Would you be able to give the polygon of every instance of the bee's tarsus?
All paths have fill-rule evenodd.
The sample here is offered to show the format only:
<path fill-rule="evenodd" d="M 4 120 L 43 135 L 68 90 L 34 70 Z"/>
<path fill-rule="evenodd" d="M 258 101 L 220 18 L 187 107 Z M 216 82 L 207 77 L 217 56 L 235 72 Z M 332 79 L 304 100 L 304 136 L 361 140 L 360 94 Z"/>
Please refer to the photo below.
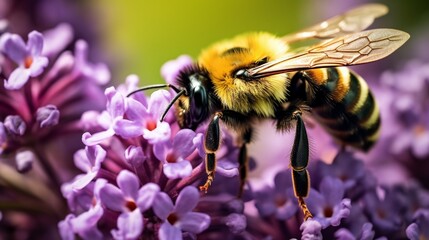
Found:
<path fill-rule="evenodd" d="M 303 212 L 304 216 L 304 220 L 306 221 L 311 218 L 313 218 L 313 216 L 309 210 L 303 198 L 304 197 L 298 197 L 298 203 Z"/>

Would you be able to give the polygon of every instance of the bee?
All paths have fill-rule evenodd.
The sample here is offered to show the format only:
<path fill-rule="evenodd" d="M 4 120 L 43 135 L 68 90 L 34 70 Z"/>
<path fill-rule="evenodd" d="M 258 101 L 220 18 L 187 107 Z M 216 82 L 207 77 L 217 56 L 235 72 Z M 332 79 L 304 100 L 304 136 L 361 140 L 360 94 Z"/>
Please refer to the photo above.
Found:
<path fill-rule="evenodd" d="M 207 180 L 199 189 L 206 192 L 214 180 L 216 165 L 216 152 L 221 145 L 220 122 L 236 131 L 242 143 L 238 156 L 241 194 L 247 175 L 248 158 L 246 145 L 252 141 L 253 129 L 260 120 L 269 119 L 274 120 L 278 131 L 286 131 L 295 127 L 295 135 L 290 157 L 294 193 L 297 198 L 305 220 L 312 217 L 304 200 L 310 190 L 310 179 L 308 170 L 309 148 L 307 132 L 303 119 L 303 114 L 311 116 L 335 139 L 342 144 L 351 146 L 365 151 L 370 149 L 379 136 L 381 120 L 378 106 L 365 80 L 346 66 L 361 64 L 376 61 L 391 54 L 409 39 L 409 34 L 398 30 L 385 28 L 365 30 L 375 19 L 387 13 L 387 7 L 380 4 L 366 4 L 296 33 L 280 37 L 261 32 L 244 34 L 215 44 L 202 51 L 197 61 L 193 66 L 182 70 L 177 79 L 177 86 L 172 84 L 161 84 L 144 87 L 129 94 L 149 89 L 168 87 L 177 93 L 163 114 L 161 121 L 173 105 L 181 128 L 195 129 L 204 122 L 208 122 L 204 144 L 206 153 L 205 164 Z M 312 39 L 320 40 L 317 44 L 293 51 L 289 47 L 291 43 Z"/>

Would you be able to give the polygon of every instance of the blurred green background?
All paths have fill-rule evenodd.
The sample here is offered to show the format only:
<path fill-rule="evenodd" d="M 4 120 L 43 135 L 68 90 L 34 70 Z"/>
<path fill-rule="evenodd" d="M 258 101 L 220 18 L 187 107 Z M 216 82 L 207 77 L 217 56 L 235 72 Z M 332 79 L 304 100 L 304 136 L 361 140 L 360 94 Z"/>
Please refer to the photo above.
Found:
<path fill-rule="evenodd" d="M 428 8 L 424 2 L 419 0 L 407 1 L 374 1 L 330 0 L 318 1 L 314 0 L 298 1 L 275 0 L 266 2 L 258 1 L 240 0 L 232 1 L 228 0 L 206 1 L 197 0 L 181 1 L 152 1 L 136 0 L 114 1 L 92 0 L 90 5 L 97 15 L 98 25 L 102 28 L 101 33 L 104 40 L 103 46 L 112 62 L 115 67 L 113 76 L 115 84 L 123 82 L 126 76 L 133 73 L 140 77 L 142 85 L 163 81 L 160 75 L 160 67 L 167 61 L 173 59 L 182 54 L 188 54 L 195 59 L 203 48 L 214 42 L 245 32 L 254 31 L 266 31 L 279 35 L 283 35 L 321 21 L 344 10 L 366 2 L 381 2 L 389 6 L 390 13 L 376 22 L 375 26 L 392 27 L 412 32 L 427 21 Z"/>

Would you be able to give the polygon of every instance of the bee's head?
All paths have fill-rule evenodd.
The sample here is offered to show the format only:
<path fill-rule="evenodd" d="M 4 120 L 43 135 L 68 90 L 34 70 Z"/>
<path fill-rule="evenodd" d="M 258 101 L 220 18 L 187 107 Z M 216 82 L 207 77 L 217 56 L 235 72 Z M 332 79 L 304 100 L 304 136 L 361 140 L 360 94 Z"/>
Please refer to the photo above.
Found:
<path fill-rule="evenodd" d="M 176 114 L 179 125 L 184 128 L 196 129 L 200 123 L 201 123 L 208 118 L 210 105 L 209 98 L 209 87 L 210 81 L 207 72 L 196 65 L 191 67 L 186 68 L 179 73 L 177 80 L 179 87 L 185 89 L 185 93 L 180 96 L 175 100 Z"/>

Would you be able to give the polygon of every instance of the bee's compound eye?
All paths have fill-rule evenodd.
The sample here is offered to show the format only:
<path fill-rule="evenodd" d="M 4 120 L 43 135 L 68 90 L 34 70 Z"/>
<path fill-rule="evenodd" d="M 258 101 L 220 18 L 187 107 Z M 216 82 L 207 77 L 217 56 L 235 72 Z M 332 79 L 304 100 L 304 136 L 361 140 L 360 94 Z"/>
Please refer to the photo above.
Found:
<path fill-rule="evenodd" d="M 236 71 L 234 75 L 235 78 L 237 78 L 245 80 L 249 79 L 249 75 L 247 70 L 245 69 L 240 69 Z"/>

